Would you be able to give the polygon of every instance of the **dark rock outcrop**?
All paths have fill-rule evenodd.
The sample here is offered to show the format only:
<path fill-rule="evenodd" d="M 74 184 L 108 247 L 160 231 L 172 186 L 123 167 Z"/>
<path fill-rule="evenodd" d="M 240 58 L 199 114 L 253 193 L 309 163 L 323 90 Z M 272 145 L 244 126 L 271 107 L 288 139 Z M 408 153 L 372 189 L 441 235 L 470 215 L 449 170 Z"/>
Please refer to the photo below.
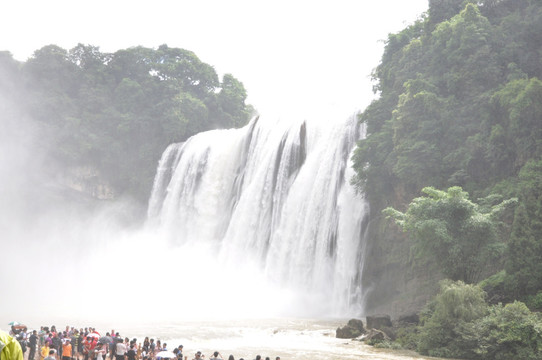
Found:
<path fill-rule="evenodd" d="M 373 315 L 371 316 L 367 316 L 366 319 L 367 323 L 367 328 L 370 329 L 376 329 L 381 330 L 384 328 L 388 327 L 392 327 L 391 317 L 388 315 Z"/>
<path fill-rule="evenodd" d="M 360 336 L 365 333 L 365 329 L 362 320 L 356 319 L 352 319 L 348 321 L 347 326 L 337 328 L 336 333 L 336 338 L 348 339 L 352 339 Z"/>
<path fill-rule="evenodd" d="M 411 314 L 400 316 L 397 322 L 399 326 L 414 325 L 418 325 L 419 323 L 419 315 L 415 313 Z"/>
<path fill-rule="evenodd" d="M 379 341 L 390 340 L 390 337 L 383 331 L 375 329 L 369 329 L 365 338 L 365 341 Z"/>

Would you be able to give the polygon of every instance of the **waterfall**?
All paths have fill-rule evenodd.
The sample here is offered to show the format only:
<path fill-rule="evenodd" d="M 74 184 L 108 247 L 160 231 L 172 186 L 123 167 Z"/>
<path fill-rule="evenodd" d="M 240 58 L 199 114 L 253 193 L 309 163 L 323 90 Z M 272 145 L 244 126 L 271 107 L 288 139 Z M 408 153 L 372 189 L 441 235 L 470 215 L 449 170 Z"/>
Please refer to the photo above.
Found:
<path fill-rule="evenodd" d="M 183 143 L 169 145 L 159 163 L 148 210 L 148 223 L 171 243 L 180 246 L 193 243 L 204 244 L 217 254 L 218 264 L 226 269 L 237 264 L 251 262 L 263 272 L 267 281 L 304 297 L 326 315 L 359 315 L 362 311 L 361 274 L 364 256 L 364 237 L 369 204 L 356 194 L 350 183 L 353 172 L 350 161 L 351 152 L 362 131 L 355 115 L 341 123 L 271 122 L 256 117 L 242 129 L 216 130 L 197 134 Z"/>

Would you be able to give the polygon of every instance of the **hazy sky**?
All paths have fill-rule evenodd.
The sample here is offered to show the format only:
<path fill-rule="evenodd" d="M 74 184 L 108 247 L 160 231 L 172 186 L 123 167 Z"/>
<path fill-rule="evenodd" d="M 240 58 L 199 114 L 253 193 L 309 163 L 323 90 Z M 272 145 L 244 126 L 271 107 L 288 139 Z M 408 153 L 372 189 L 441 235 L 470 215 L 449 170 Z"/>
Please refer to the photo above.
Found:
<path fill-rule="evenodd" d="M 427 10 L 428 0 L 338 0 L 330 1 L 282 0 L 266 1 L 244 0 L 156 0 L 152 1 L 100 0 L 89 1 L 69 0 L 9 0 L 1 2 L 2 15 L 0 23 L 0 50 L 9 50 L 18 60 L 25 60 L 37 49 L 50 43 L 69 49 L 80 43 L 98 46 L 104 53 L 139 45 L 155 48 L 162 44 L 194 51 L 201 60 L 215 67 L 219 75 L 231 73 L 243 82 L 249 94 L 248 102 L 252 104 L 265 116 L 308 118 L 322 116 L 345 117 L 366 106 L 372 97 L 370 73 L 380 60 L 384 41 L 390 32 L 397 32 Z"/>

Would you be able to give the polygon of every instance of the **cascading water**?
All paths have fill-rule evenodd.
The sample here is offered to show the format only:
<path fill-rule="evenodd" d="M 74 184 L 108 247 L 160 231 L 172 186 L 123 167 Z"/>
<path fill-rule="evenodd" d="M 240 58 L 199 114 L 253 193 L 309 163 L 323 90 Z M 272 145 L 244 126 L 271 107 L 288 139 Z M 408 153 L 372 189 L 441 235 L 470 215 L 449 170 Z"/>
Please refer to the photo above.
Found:
<path fill-rule="evenodd" d="M 216 264 L 226 269 L 242 264 L 250 263 L 263 272 L 266 280 L 280 288 L 289 290 L 320 314 L 329 315 L 359 315 L 362 310 L 361 271 L 363 267 L 364 243 L 368 203 L 357 195 L 349 183 L 352 173 L 349 158 L 361 131 L 355 115 L 345 122 L 333 124 L 270 122 L 255 118 L 243 129 L 218 130 L 197 134 L 183 143 L 170 145 L 160 160 L 149 204 L 148 217 L 149 225 L 156 227 L 161 235 L 178 246 L 198 243 L 217 255 Z"/>

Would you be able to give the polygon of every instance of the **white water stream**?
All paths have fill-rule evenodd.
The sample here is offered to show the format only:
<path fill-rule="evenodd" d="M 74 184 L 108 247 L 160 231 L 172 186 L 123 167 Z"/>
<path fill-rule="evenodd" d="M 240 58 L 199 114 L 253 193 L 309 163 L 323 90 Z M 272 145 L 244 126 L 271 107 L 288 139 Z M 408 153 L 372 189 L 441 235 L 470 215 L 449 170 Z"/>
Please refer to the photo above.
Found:
<path fill-rule="evenodd" d="M 181 247 L 203 247 L 216 256 L 212 265 L 222 268 L 225 274 L 236 275 L 235 269 L 261 273 L 265 282 L 293 296 L 295 310 L 310 311 L 309 315 L 332 316 L 360 315 L 363 310 L 361 279 L 364 244 L 363 237 L 368 206 L 362 197 L 356 195 L 349 183 L 352 173 L 349 158 L 360 133 L 356 117 L 352 117 L 343 123 L 307 123 L 267 122 L 263 119 L 253 119 L 250 124 L 241 129 L 212 131 L 198 134 L 184 143 L 171 145 L 164 153 L 160 161 L 148 210 L 149 226 L 157 229 L 158 234 Z M 233 277 L 225 280 L 235 282 Z"/>

